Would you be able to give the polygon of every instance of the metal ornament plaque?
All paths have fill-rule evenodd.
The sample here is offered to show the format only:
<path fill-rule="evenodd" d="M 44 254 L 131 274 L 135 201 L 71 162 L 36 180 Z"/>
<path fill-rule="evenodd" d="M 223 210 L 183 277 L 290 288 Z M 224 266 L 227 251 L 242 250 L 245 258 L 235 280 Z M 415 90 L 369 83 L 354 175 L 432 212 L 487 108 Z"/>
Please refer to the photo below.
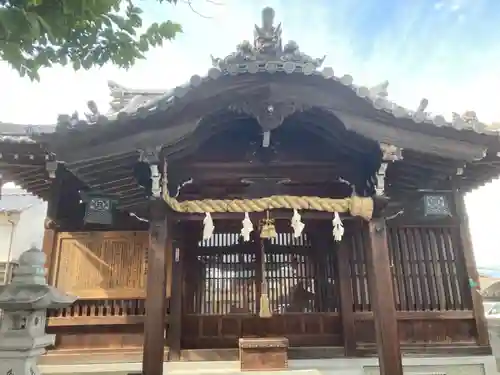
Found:
<path fill-rule="evenodd" d="M 111 225 L 113 222 L 113 217 L 112 200 L 108 198 L 98 197 L 91 197 L 87 202 L 86 208 L 85 219 L 84 218 L 85 223 L 99 224 L 106 225 Z"/>
<path fill-rule="evenodd" d="M 451 212 L 448 201 L 447 196 L 443 195 L 435 194 L 430 195 L 424 195 L 424 212 L 425 216 L 451 216 Z"/>

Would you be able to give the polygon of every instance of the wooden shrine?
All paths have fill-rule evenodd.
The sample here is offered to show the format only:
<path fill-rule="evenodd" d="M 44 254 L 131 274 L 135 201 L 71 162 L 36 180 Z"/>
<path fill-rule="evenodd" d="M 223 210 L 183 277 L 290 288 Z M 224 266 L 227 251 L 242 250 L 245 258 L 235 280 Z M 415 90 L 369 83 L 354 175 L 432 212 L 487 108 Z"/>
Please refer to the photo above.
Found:
<path fill-rule="evenodd" d="M 131 90 L 110 82 L 113 98 L 112 113 L 102 114 L 91 101 L 85 119 L 76 115 L 60 116 L 53 130 L 0 124 L 0 168 L 4 181 L 13 181 L 49 202 L 43 248 L 46 253 L 50 283 L 80 297 L 72 307 L 49 312 L 48 331 L 57 334 L 56 346 L 46 355 L 56 361 L 64 357 L 143 361 L 144 374 L 160 374 L 163 360 L 237 360 L 240 340 L 245 344 L 279 338 L 288 343 L 281 353 L 289 358 L 358 357 L 379 354 L 381 374 L 402 375 L 401 353 L 433 355 L 479 355 L 491 353 L 462 195 L 500 175 L 500 138 L 473 116 L 454 116 L 451 122 L 427 112 L 425 99 L 411 111 L 388 100 L 388 82 L 370 88 L 354 84 L 352 76 L 337 77 L 324 63 L 301 52 L 296 42 L 282 43 L 281 26 L 273 24 L 274 11 L 265 8 L 262 26 L 256 26 L 254 43 L 242 42 L 231 55 L 214 61 L 206 76 L 193 75 L 187 84 L 165 92 Z"/>

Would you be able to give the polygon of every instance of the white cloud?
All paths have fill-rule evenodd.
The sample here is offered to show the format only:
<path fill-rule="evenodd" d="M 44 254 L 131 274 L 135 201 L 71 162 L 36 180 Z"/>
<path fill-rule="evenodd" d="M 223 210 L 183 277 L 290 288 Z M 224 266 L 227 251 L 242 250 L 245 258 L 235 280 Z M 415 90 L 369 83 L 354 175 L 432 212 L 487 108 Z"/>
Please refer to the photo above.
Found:
<path fill-rule="evenodd" d="M 439 10 L 443 8 L 445 4 L 442 2 L 438 2 L 434 4 L 434 9 Z"/>

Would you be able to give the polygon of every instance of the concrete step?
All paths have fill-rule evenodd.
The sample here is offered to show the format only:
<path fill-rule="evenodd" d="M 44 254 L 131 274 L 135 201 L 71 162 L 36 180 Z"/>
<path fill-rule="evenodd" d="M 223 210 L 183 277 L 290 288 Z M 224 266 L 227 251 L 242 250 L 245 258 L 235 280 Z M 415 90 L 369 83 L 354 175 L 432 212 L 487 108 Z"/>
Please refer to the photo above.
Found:
<path fill-rule="evenodd" d="M 448 357 L 433 357 L 403 358 L 403 364 L 406 374 L 430 375 L 497 375 L 496 361 L 493 356 L 477 356 L 457 357 L 452 356 Z M 289 369 L 284 371 L 276 371 L 248 372 L 249 375 L 303 375 L 379 375 L 378 362 L 377 358 L 337 358 L 333 359 L 326 359 L 312 360 L 306 359 L 289 361 Z M 129 363 L 117 363 L 62 365 L 40 365 L 40 370 L 43 375 L 88 375 L 89 373 L 107 375 L 117 375 L 140 374 L 142 369 L 141 362 L 131 362 Z M 190 362 L 164 362 L 164 375 L 239 375 L 247 373 L 239 371 L 239 361 L 194 361 Z"/>

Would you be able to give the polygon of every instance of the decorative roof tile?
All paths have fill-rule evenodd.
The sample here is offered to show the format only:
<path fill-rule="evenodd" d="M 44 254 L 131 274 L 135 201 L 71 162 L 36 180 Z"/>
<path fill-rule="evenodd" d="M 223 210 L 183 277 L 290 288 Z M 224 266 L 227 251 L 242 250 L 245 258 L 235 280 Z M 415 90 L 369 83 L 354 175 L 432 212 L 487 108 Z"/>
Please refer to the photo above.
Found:
<path fill-rule="evenodd" d="M 0 135 L 0 142 L 13 143 L 36 143 L 36 141 L 25 135 L 14 136 L 8 135 Z"/>

